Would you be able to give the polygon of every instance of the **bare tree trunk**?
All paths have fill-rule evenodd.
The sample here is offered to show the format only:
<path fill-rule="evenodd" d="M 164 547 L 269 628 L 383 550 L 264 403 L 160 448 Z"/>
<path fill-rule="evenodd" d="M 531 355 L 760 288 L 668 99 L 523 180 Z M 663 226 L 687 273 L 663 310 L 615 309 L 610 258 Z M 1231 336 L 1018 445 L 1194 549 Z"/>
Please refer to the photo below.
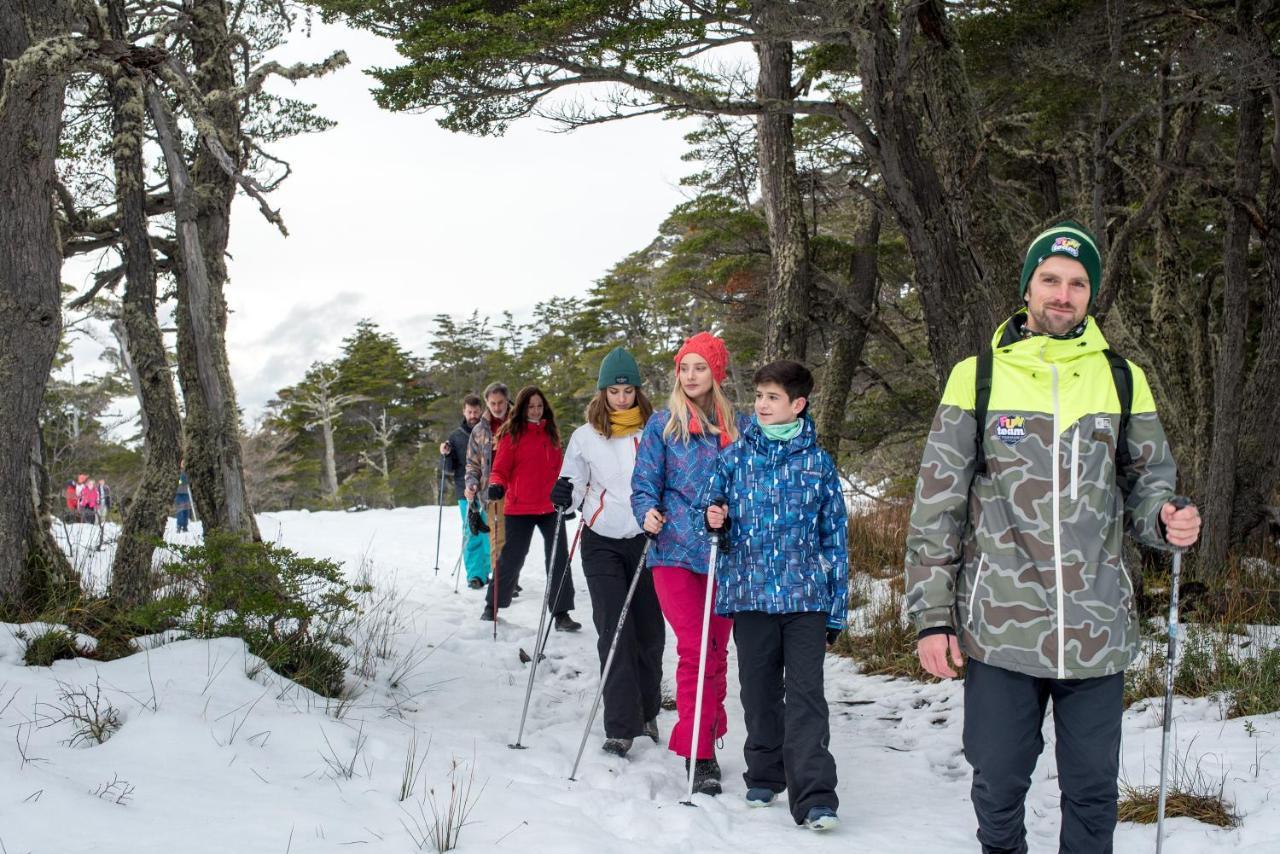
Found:
<path fill-rule="evenodd" d="M 192 208 L 190 220 L 201 256 L 199 278 L 190 278 L 195 268 L 191 259 L 185 259 L 178 276 L 179 294 L 178 325 L 179 376 L 187 408 L 185 467 L 191 479 L 193 498 L 206 527 L 243 532 L 255 539 L 261 539 L 245 490 L 238 415 L 225 344 L 226 312 L 224 289 L 227 279 L 225 259 L 229 237 L 230 211 L 236 184 L 205 145 L 199 145 L 189 179 Z M 194 0 L 191 9 L 193 24 L 188 33 L 193 48 L 195 88 L 202 94 L 219 93 L 204 102 L 224 149 L 234 158 L 239 171 L 243 155 L 238 104 L 224 94 L 236 87 L 232 55 L 237 48 L 227 29 L 227 6 L 220 0 Z"/>
<path fill-rule="evenodd" d="M 117 203 L 123 239 L 126 282 L 122 308 L 122 323 L 129 361 L 143 416 L 145 452 L 145 471 L 125 518 L 113 566 L 110 595 L 119 603 L 130 607 L 150 598 L 150 576 L 155 542 L 163 536 L 181 459 L 180 426 L 176 395 L 168 368 L 162 332 L 156 317 L 156 267 L 148 230 L 143 152 L 146 107 L 142 77 L 121 69 L 109 83 L 112 111 L 114 163 Z M 107 9 L 112 38 L 123 40 L 127 37 L 123 0 L 111 0 Z"/>
<path fill-rule="evenodd" d="M 788 112 L 767 111 L 757 118 L 757 141 L 762 201 L 766 216 L 771 254 L 771 267 L 764 357 L 766 361 L 783 358 L 804 361 L 809 337 L 809 308 L 812 277 L 808 235 L 800 183 L 796 167 L 794 139 L 794 115 Z M 770 105 L 790 104 L 795 96 L 792 82 L 793 50 L 792 43 L 766 40 L 754 44 L 760 65 L 756 88 L 758 100 L 768 109 Z M 778 0 L 764 0 L 758 29 L 766 30 Z"/>
<path fill-rule="evenodd" d="M 326 482 L 330 498 L 336 505 L 338 498 L 338 485 L 336 467 L 333 422 L 332 418 L 325 418 L 321 423 L 324 446 L 324 467 Z"/>
<path fill-rule="evenodd" d="M 1267 505 L 1273 502 L 1280 479 L 1280 444 L 1275 441 L 1275 425 L 1280 423 L 1280 86 L 1274 85 L 1270 89 L 1272 123 L 1268 162 L 1270 171 L 1265 207 L 1265 234 L 1263 238 L 1266 283 L 1257 352 L 1246 386 L 1249 392 L 1239 432 L 1239 446 L 1236 463 L 1236 491 L 1231 521 L 1232 543 L 1240 543 L 1268 519 Z"/>
<path fill-rule="evenodd" d="M 859 21 L 853 33 L 863 88 L 862 101 L 872 124 L 866 127 L 851 111 L 844 114 L 846 122 L 877 162 L 888 202 L 909 246 L 928 333 L 930 350 L 940 386 L 955 363 L 979 351 L 990 339 L 996 325 L 1016 304 L 1017 243 L 1004 219 L 980 146 L 983 133 L 956 40 L 941 0 L 924 0 L 899 22 L 901 33 L 895 33 L 886 0 L 872 0 L 861 7 Z"/>
<path fill-rule="evenodd" d="M 857 367 L 860 362 L 869 331 L 869 320 L 875 306 L 880 284 L 878 265 L 878 245 L 881 227 L 881 213 L 871 206 L 868 221 L 856 236 L 856 246 L 851 258 L 849 305 L 841 304 L 834 317 L 835 338 L 821 388 L 821 402 L 817 417 L 817 429 L 820 442 L 834 459 L 839 459 L 840 442 L 845 422 L 849 394 Z"/>
<path fill-rule="evenodd" d="M 0 153 L 0 339 L 4 344 L 0 356 L 0 459 L 0 606 L 20 608 L 32 590 L 32 572 L 69 572 L 66 560 L 40 526 L 48 520 L 38 509 L 38 495 L 33 492 L 32 457 L 38 442 L 38 421 L 43 397 L 61 333 L 60 244 L 53 207 L 56 157 L 68 70 L 57 66 L 57 57 L 39 55 L 32 45 L 69 32 L 71 13 L 62 3 L 0 0 Z"/>

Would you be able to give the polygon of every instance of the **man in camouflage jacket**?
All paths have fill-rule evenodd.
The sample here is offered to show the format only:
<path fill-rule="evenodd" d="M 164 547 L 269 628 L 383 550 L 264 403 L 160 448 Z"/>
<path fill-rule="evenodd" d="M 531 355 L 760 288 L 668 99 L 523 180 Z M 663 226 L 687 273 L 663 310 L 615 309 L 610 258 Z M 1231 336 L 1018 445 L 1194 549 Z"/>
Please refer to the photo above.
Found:
<path fill-rule="evenodd" d="M 1115 822 L 1124 670 L 1134 659 L 1139 634 L 1133 581 L 1121 557 L 1124 531 L 1151 547 L 1190 546 L 1199 534 L 1196 507 L 1174 508 L 1176 470 L 1145 375 L 1130 364 L 1132 400 L 1126 434 L 1130 463 L 1118 473 L 1116 449 L 1122 410 L 1103 335 L 1087 312 L 1101 280 L 1101 261 L 1093 235 L 1072 221 L 1039 234 L 1028 250 L 1020 282 L 1026 306 L 999 327 L 994 335 L 990 395 L 981 435 L 986 472 L 977 472 L 976 357 L 954 367 L 936 413 L 921 464 L 908 538 L 905 570 L 908 608 L 918 633 L 918 654 L 926 671 L 946 679 L 966 655 L 964 755 L 973 768 L 972 798 L 983 852 L 1025 852 L 1024 799 L 1042 745 L 1041 730 L 1048 699 L 1053 698 L 1059 782 L 1063 793 L 1060 852 L 1110 853 Z"/>

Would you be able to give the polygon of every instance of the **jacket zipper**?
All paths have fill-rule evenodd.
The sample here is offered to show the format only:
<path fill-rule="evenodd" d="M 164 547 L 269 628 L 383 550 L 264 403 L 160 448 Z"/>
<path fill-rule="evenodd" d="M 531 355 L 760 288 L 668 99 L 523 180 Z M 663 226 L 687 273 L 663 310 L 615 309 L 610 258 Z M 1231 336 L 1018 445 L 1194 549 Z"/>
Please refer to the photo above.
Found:
<path fill-rule="evenodd" d="M 1070 495 L 1072 501 L 1076 501 L 1078 497 L 1078 479 L 1079 457 L 1079 435 L 1080 431 L 1078 423 L 1073 429 L 1071 464 L 1072 469 Z"/>
<path fill-rule="evenodd" d="M 1122 558 L 1119 565 L 1123 576 L 1129 587 L 1128 601 L 1126 605 L 1127 609 L 1132 609 L 1133 604 L 1133 600 L 1136 594 L 1136 590 L 1133 584 L 1132 579 Z"/>
<path fill-rule="evenodd" d="M 974 575 L 973 583 L 973 587 L 971 591 L 968 608 L 969 614 L 968 622 L 971 629 L 975 627 L 974 609 L 976 602 L 978 587 L 986 561 L 985 553 L 980 556 L 980 561 Z"/>
<path fill-rule="evenodd" d="M 1052 505 L 1056 604 L 1057 612 L 1057 678 L 1065 679 L 1065 650 L 1064 599 L 1060 531 L 1061 510 L 1060 505 L 1060 446 L 1061 442 L 1060 429 L 1059 374 L 1056 365 L 1044 358 L 1044 349 L 1042 345 L 1041 358 L 1050 368 L 1052 380 L 1053 410 L 1052 433 Z"/>

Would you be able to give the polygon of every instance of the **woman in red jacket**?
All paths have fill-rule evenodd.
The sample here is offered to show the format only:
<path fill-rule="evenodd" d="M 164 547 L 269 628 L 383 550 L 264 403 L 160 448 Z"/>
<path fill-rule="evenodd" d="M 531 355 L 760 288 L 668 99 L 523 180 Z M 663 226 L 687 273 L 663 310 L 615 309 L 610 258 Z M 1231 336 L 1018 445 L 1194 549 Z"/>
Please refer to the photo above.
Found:
<path fill-rule="evenodd" d="M 561 522 L 558 539 L 555 535 L 556 517 L 549 496 L 561 468 L 563 455 L 553 412 L 539 388 L 527 386 L 518 393 L 510 416 L 496 435 L 496 448 L 489 480 L 488 497 L 490 501 L 504 500 L 505 541 L 490 583 L 482 620 L 495 620 L 495 610 L 509 607 L 536 528 L 542 535 L 550 589 L 549 610 L 554 617 L 554 627 L 561 631 L 578 631 L 582 626 L 568 614 L 574 604 L 574 590 L 569 568 L 564 528 Z M 557 541 L 556 554 L 552 555 L 552 540 Z"/>

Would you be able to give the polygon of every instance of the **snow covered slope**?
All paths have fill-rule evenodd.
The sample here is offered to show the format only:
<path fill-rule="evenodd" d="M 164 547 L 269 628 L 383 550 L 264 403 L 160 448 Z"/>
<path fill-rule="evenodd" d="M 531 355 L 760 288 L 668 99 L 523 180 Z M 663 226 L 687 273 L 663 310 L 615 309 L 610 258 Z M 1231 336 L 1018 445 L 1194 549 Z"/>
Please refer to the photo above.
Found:
<path fill-rule="evenodd" d="M 455 590 L 451 573 L 459 550 L 460 524 L 456 508 L 445 508 L 440 574 L 435 575 L 436 508 L 360 512 L 262 514 L 263 534 L 307 555 L 335 558 L 374 577 L 381 616 L 366 625 L 366 650 L 384 637 L 386 658 L 371 656 L 349 702 L 328 701 L 263 671 L 238 640 L 176 641 L 117 662 L 59 661 L 51 668 L 22 667 L 17 627 L 0 627 L 0 848 L 5 852 L 398 852 L 412 851 L 433 819 L 428 793 L 447 806 L 450 784 L 473 780 L 474 803 L 457 850 L 532 852 L 970 852 L 976 850 L 966 765 L 960 753 L 961 695 L 959 684 L 928 685 L 861 676 L 852 662 L 830 657 L 826 671 L 843 825 L 826 837 L 795 828 L 783 806 L 751 810 L 742 802 L 742 721 L 736 697 L 736 661 L 730 663 L 730 729 L 720 753 L 726 794 L 683 807 L 683 765 L 664 747 L 639 740 L 626 760 L 603 754 L 598 720 L 575 783 L 567 780 L 598 677 L 588 598 L 575 558 L 576 617 L 586 625 L 578 635 L 553 633 L 535 687 L 522 751 L 512 750 L 528 675 L 517 649 L 532 650 L 543 584 L 537 543 L 522 577 L 524 593 L 503 616 L 495 643 L 490 624 L 479 621 L 483 591 Z M 1280 801 L 1270 798 L 1280 779 L 1277 715 L 1223 722 L 1211 700 L 1178 703 L 1177 746 L 1211 776 L 1221 776 L 1244 818 L 1241 828 L 1222 831 L 1182 819 L 1171 822 L 1167 852 L 1280 851 Z M 74 725 L 59 719 L 60 693 L 96 689 L 121 714 L 121 728 L 105 743 L 70 747 Z M 1027 806 L 1032 852 L 1056 851 L 1058 809 L 1051 727 Z M 1130 783 L 1155 782 L 1161 738 L 1157 714 L 1141 707 L 1126 715 L 1123 768 Z M 55 533 L 71 545 L 78 567 L 104 585 L 112 531 L 100 552 L 87 525 Z M 1122 825 L 1116 839 L 1120 853 L 1154 850 L 1154 827 Z M 421 768 L 409 800 L 400 800 L 405 763 L 415 741 Z M 668 636 L 667 672 L 674 670 L 674 639 Z M 665 736 L 675 715 L 664 711 L 659 721 Z"/>

